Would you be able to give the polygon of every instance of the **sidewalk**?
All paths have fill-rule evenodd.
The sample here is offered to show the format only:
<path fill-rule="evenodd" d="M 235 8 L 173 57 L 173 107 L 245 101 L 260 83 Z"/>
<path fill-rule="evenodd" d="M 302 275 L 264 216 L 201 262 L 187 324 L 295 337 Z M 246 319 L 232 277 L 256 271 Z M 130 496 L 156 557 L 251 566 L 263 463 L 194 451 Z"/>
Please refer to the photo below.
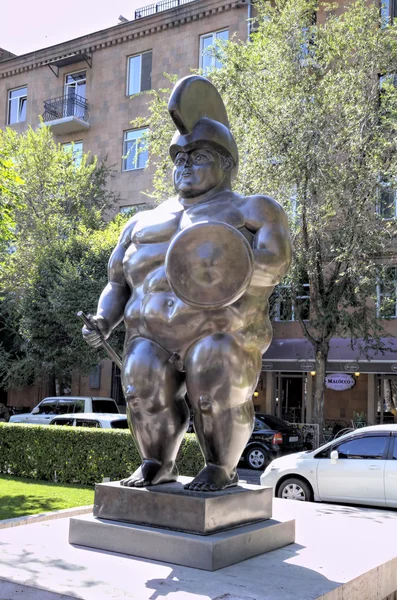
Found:
<path fill-rule="evenodd" d="M 296 543 L 287 547 L 214 572 L 210 572 L 68 545 L 68 518 L 47 521 L 0 530 L 0 600 L 64 600 L 72 598 L 91 600 L 312 600 L 383 600 L 397 588 L 397 512 L 322 504 L 303 503 L 274 499 L 273 516 L 276 520 L 296 519 Z"/>

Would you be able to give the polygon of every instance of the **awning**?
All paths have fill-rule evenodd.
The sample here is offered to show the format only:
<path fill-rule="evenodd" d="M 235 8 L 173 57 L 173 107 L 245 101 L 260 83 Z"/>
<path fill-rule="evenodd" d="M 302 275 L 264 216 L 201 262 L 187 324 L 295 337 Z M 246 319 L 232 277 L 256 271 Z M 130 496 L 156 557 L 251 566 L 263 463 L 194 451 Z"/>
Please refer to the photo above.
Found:
<path fill-rule="evenodd" d="M 363 350 L 364 344 L 362 339 L 356 339 L 352 345 L 350 338 L 335 338 L 331 339 L 327 365 L 327 371 L 338 372 L 397 373 L 397 338 L 393 337 L 381 338 L 384 347 L 383 351 Z M 268 350 L 263 356 L 262 367 L 264 371 L 310 371 L 315 370 L 314 349 L 311 343 L 306 339 L 274 339 Z"/>
<path fill-rule="evenodd" d="M 58 78 L 59 74 L 59 68 L 70 65 L 80 62 L 85 61 L 92 68 L 92 56 L 84 52 L 76 52 L 52 60 L 46 64 Z"/>

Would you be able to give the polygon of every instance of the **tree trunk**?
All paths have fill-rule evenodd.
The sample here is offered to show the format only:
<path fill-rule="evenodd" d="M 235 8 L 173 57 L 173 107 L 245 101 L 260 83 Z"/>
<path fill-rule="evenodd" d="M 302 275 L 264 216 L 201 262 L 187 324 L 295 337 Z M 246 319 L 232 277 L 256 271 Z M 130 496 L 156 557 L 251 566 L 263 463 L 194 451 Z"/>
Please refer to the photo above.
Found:
<path fill-rule="evenodd" d="M 55 396 L 56 394 L 56 385 L 55 372 L 51 372 L 48 377 L 48 396 Z"/>
<path fill-rule="evenodd" d="M 319 424 L 320 441 L 321 439 L 324 426 L 324 402 L 325 386 L 326 364 L 328 353 L 328 347 L 316 348 L 315 362 L 316 366 L 316 373 L 314 385 L 314 407 L 313 416 L 314 423 Z"/>

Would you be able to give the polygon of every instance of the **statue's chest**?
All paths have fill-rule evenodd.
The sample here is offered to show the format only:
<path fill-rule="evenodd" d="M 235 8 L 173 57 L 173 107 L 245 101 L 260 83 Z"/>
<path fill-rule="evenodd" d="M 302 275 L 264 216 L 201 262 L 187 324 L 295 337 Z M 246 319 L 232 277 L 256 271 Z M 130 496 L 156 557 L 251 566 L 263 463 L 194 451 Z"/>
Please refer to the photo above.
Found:
<path fill-rule="evenodd" d="M 164 269 L 165 257 L 170 243 L 180 231 L 197 223 L 219 221 L 230 225 L 244 232 L 244 218 L 238 207 L 226 202 L 218 202 L 192 207 L 185 211 L 174 214 L 165 214 L 154 222 L 147 221 L 138 222 L 132 233 L 130 245 L 127 249 L 123 263 L 126 279 L 132 287 L 141 286 L 146 279 L 145 287 L 152 289 L 162 289 L 166 287 L 166 282 Z"/>
<path fill-rule="evenodd" d="M 183 213 L 180 223 L 180 229 L 183 229 L 196 223 L 208 221 L 208 222 L 219 221 L 230 225 L 238 229 L 242 229 L 246 223 L 244 217 L 238 206 L 228 201 L 218 201 L 195 206 L 190 208 Z"/>
<path fill-rule="evenodd" d="M 124 271 L 127 281 L 133 288 L 142 285 L 148 275 L 163 265 L 164 265 L 165 257 L 170 242 L 179 230 L 180 221 L 182 212 L 175 214 L 163 214 L 152 220 L 147 218 L 137 223 L 132 233 L 130 243 L 126 251 L 123 263 Z"/>

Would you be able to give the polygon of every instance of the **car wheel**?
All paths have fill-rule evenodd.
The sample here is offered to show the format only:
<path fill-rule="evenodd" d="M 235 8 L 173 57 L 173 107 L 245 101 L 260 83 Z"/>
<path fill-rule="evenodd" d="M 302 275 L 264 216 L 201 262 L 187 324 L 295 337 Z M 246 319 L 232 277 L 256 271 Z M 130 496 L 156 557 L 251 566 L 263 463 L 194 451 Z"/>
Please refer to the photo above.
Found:
<path fill-rule="evenodd" d="M 312 492 L 309 485 L 301 479 L 289 478 L 282 482 L 278 489 L 277 495 L 279 498 L 302 501 L 312 501 Z"/>
<path fill-rule="evenodd" d="M 264 470 L 267 465 L 269 461 L 266 452 L 263 448 L 259 446 L 254 446 L 256 447 L 252 447 L 246 452 L 245 459 L 246 462 L 249 467 L 256 470 Z"/>

